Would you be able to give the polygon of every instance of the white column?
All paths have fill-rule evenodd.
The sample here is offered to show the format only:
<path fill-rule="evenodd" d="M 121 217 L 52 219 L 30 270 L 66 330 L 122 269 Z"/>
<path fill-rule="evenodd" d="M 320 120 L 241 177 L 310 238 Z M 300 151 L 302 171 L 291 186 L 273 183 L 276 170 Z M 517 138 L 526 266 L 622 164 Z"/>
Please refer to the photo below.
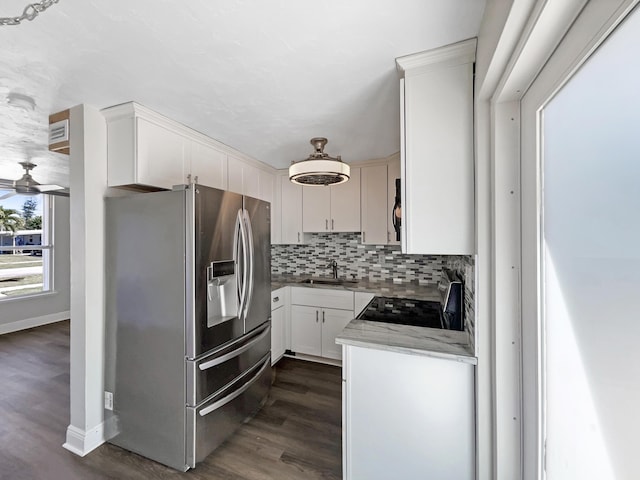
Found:
<path fill-rule="evenodd" d="M 67 429 L 65 448 L 82 457 L 104 442 L 103 427 L 103 399 L 104 327 L 104 196 L 107 186 L 107 151 L 105 119 L 97 108 L 85 105 L 79 105 L 71 109 L 70 120 L 70 245 L 71 276 L 70 295 L 71 327 L 70 349 L 70 424 Z"/>

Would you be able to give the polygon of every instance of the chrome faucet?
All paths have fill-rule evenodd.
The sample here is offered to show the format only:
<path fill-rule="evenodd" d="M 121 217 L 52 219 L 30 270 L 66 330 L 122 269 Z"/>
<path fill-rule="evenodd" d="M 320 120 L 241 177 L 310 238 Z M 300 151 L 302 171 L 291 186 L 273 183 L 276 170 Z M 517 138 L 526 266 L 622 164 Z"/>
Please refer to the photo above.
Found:
<path fill-rule="evenodd" d="M 333 278 L 336 279 L 338 278 L 338 266 L 336 260 L 331 260 L 329 264 L 329 266 L 332 270 Z"/>

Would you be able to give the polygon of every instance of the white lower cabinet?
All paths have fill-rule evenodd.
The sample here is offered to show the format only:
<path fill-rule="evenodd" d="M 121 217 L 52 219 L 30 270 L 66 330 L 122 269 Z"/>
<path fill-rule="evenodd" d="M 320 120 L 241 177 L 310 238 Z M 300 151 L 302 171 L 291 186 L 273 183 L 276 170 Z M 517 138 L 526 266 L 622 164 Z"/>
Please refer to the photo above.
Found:
<path fill-rule="evenodd" d="M 337 309 L 292 305 L 291 310 L 292 321 L 291 326 L 291 348 L 294 352 L 299 353 L 334 359 L 342 359 L 341 349 L 335 342 L 336 337 L 353 318 L 353 310 L 341 310 Z"/>
<path fill-rule="evenodd" d="M 291 328 L 291 347 L 292 351 L 316 356 L 321 356 L 322 352 L 322 327 L 320 321 L 320 309 L 306 306 L 292 305 L 291 310 L 292 321 Z"/>
<path fill-rule="evenodd" d="M 282 358 L 288 346 L 288 319 L 289 315 L 288 300 L 288 287 L 284 287 L 271 292 L 271 297 L 271 359 L 272 365 Z"/>
<path fill-rule="evenodd" d="M 475 454 L 474 365 L 454 360 L 345 345 L 343 363 L 343 479 L 387 480 L 391 478 L 414 479 L 442 479 L 473 480 L 475 476 Z"/>
<path fill-rule="evenodd" d="M 354 319 L 353 311 L 340 310 L 336 309 L 328 309 L 326 308 L 321 310 L 322 320 L 322 330 L 321 334 L 322 340 L 322 349 L 321 356 L 333 359 L 342 359 L 342 350 L 341 345 L 336 344 L 336 338 L 342 331 L 350 321 Z"/>
<path fill-rule="evenodd" d="M 335 342 L 337 336 L 354 317 L 354 293 L 350 291 L 296 287 L 291 287 L 291 318 L 290 322 L 291 340 L 291 350 L 297 353 L 310 355 L 338 360 L 342 358 L 342 351 Z"/>

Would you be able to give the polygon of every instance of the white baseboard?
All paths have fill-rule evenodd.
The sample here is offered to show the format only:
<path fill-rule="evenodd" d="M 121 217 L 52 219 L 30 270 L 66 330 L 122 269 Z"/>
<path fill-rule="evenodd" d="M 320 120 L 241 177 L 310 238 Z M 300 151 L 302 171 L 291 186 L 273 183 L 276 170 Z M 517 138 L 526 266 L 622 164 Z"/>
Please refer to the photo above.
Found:
<path fill-rule="evenodd" d="M 66 434 L 66 441 L 63 445 L 64 448 L 79 456 L 83 457 L 105 442 L 104 435 L 104 424 L 100 423 L 99 425 L 86 432 L 72 425 L 68 426 Z"/>
<path fill-rule="evenodd" d="M 71 312 L 67 311 L 57 313 L 26 319 L 8 323 L 6 324 L 0 324 L 0 335 L 4 334 L 53 323 L 64 320 L 68 320 Z"/>
<path fill-rule="evenodd" d="M 289 354 L 285 353 L 284 357 L 313 362 L 317 363 L 321 363 L 329 365 L 341 367 L 343 362 L 340 360 L 332 359 L 324 357 L 320 357 L 311 355 L 303 354 L 297 352 L 293 354 Z"/>

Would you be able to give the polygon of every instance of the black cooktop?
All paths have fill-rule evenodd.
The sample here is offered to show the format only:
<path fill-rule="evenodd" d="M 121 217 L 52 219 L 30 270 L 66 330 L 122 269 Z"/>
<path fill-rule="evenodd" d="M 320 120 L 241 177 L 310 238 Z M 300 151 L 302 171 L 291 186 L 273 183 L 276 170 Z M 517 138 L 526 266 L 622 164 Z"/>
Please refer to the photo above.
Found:
<path fill-rule="evenodd" d="M 375 297 L 361 314 L 358 318 L 364 320 L 398 324 L 418 326 L 434 328 L 443 328 L 443 324 L 442 311 L 440 302 L 388 297 Z"/>

